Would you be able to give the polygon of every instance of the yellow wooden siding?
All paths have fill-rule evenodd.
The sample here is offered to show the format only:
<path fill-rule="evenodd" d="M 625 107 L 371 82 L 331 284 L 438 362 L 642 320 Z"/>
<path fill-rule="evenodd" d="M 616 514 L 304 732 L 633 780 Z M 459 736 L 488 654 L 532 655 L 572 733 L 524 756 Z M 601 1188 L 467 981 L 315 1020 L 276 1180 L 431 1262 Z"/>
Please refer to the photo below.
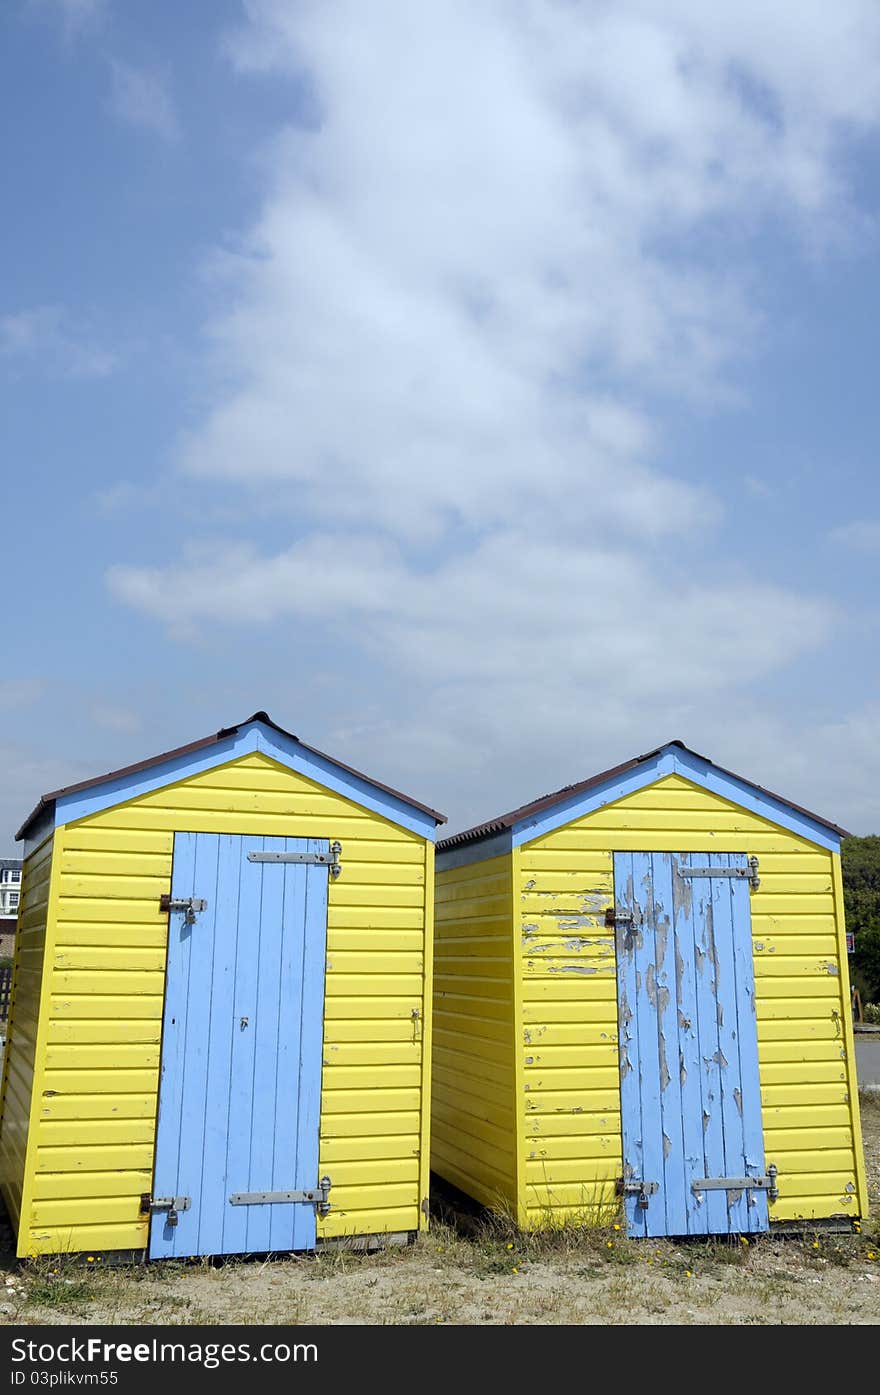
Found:
<path fill-rule="evenodd" d="M 516 1202 L 517 1124 L 515 1114 L 515 1016 L 511 930 L 513 915 L 511 857 L 507 856 L 437 872 L 435 896 L 432 1149 L 432 1166 L 443 1177 L 462 1190 L 489 1205 Z"/>
<path fill-rule="evenodd" d="M 424 1222 L 420 1171 L 423 1065 L 426 882 L 433 865 L 433 844 L 256 753 L 67 825 L 60 857 L 58 917 L 45 983 L 49 1001 L 44 1088 L 33 1174 L 33 1221 L 27 1241 L 28 1252 L 144 1248 L 149 1227 L 140 1212 L 140 1196 L 151 1189 L 163 1006 L 167 917 L 159 911 L 159 896 L 170 888 L 174 831 L 339 838 L 343 846 L 343 876 L 330 882 L 322 1094 L 320 1169 L 332 1177 L 331 1214 L 318 1222 L 319 1238 L 415 1229 Z"/>
<path fill-rule="evenodd" d="M 613 853 L 620 851 L 743 852 L 759 856 L 761 885 L 751 896 L 759 1050 L 766 1160 L 780 1168 L 780 1198 L 770 1210 L 775 1221 L 868 1213 L 858 1120 L 846 957 L 841 955 L 842 899 L 834 894 L 836 855 L 675 775 L 524 845 L 519 851 L 519 913 L 522 958 L 526 1157 L 530 1224 L 548 1214 L 600 1213 L 613 1202 L 613 1179 L 622 1173 L 617 1042 L 616 973 L 613 942 L 604 914 L 613 901 Z"/>
<path fill-rule="evenodd" d="M 53 840 L 51 836 L 23 862 L 21 894 L 14 956 L 12 995 L 4 1058 L 2 1092 L 0 1099 L 0 1188 L 13 1225 L 18 1229 L 22 1216 L 27 1220 L 26 1178 L 30 1126 L 43 982 L 43 966 L 50 898 Z"/>

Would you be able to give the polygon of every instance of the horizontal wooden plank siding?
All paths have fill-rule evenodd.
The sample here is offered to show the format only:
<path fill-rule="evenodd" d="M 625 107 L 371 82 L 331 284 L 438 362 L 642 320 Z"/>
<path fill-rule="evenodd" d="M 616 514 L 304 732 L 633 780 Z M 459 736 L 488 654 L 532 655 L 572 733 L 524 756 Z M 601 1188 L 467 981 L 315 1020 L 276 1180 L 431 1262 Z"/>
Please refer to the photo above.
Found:
<path fill-rule="evenodd" d="M 491 1206 L 515 1204 L 517 1147 L 515 1101 L 512 859 L 509 855 L 437 872 L 435 898 L 433 1056 L 432 1166 L 436 1172 L 466 1193 Z"/>
<path fill-rule="evenodd" d="M 174 832 L 247 833 L 341 840 L 342 877 L 330 881 L 320 1163 L 333 1180 L 330 1215 L 318 1221 L 318 1238 L 418 1229 L 424 1221 L 420 1180 L 426 959 L 425 938 L 426 891 L 433 865 L 434 845 L 257 752 L 66 825 L 59 869 L 58 917 L 47 972 L 48 1013 L 45 1086 L 33 1172 L 34 1212 L 28 1251 L 145 1248 L 148 1226 L 140 1211 L 140 1195 L 151 1188 L 160 1056 L 168 916 L 159 910 L 159 897 L 170 888 Z"/>
<path fill-rule="evenodd" d="M 835 884 L 837 855 L 676 775 L 669 777 L 521 846 L 517 889 L 523 1008 L 524 1093 L 518 1126 L 524 1129 L 530 1222 L 602 1213 L 614 1202 L 612 1182 L 622 1171 L 619 1106 L 616 971 L 612 933 L 605 925 L 605 912 L 613 903 L 613 852 L 736 852 L 759 856 L 761 885 L 751 900 L 765 1157 L 779 1168 L 780 1197 L 769 1213 L 777 1222 L 866 1214 L 845 958 L 841 959 L 842 901 Z"/>
<path fill-rule="evenodd" d="M 31 1127 L 34 1081 L 37 1059 L 46 936 L 49 917 L 54 838 L 50 837 L 24 860 L 14 959 L 12 992 L 4 1058 L 2 1092 L 0 1096 L 0 1189 L 14 1227 L 27 1223 L 27 1160 L 33 1150 Z"/>

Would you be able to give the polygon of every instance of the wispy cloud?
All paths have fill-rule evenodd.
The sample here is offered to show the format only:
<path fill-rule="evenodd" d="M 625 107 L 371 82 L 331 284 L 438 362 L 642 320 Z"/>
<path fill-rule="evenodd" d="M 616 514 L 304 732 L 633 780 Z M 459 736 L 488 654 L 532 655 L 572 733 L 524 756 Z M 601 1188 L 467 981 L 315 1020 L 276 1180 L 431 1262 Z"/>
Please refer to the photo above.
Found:
<path fill-rule="evenodd" d="M 0 317 L 0 356 L 18 368 L 27 367 L 51 377 L 80 378 L 103 378 L 112 373 L 117 363 L 116 355 L 98 344 L 88 328 L 79 325 L 63 307 L 50 305 L 31 308 Z"/>
<path fill-rule="evenodd" d="M 143 722 L 137 714 L 128 708 L 100 703 L 93 706 L 90 713 L 92 720 L 98 727 L 111 732 L 121 734 L 129 734 L 136 733 L 142 730 Z"/>
<path fill-rule="evenodd" d="M 109 0 L 27 0 L 27 7 L 34 12 L 42 15 L 48 19 L 56 19 L 63 23 L 66 32 L 69 36 L 85 27 L 102 16 L 109 4 Z"/>
<path fill-rule="evenodd" d="M 158 70 L 130 65 L 117 60 L 111 60 L 111 108 L 120 119 L 150 131 L 166 140 L 175 140 L 179 135 L 179 124 L 167 75 Z"/>
<path fill-rule="evenodd" d="M 838 526 L 831 530 L 829 537 L 832 543 L 842 548 L 862 553 L 880 553 L 880 519 L 876 520 L 865 519 Z"/>
<path fill-rule="evenodd" d="M 0 681 L 0 710 L 9 710 L 26 707 L 37 701 L 44 694 L 47 685 L 44 680 L 37 678 L 7 678 Z"/>

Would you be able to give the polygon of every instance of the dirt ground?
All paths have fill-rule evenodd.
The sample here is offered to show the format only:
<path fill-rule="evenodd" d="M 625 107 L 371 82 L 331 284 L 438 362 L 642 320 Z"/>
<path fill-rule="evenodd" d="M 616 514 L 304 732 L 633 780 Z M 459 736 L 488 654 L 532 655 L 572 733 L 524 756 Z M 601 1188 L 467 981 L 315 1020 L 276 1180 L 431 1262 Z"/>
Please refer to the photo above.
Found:
<path fill-rule="evenodd" d="M 875 1324 L 880 1315 L 880 1094 L 864 1095 L 862 1113 L 872 1213 L 859 1234 L 832 1235 L 808 1229 L 793 1239 L 769 1235 L 750 1245 L 737 1238 L 721 1243 L 630 1242 L 617 1228 L 525 1237 L 499 1223 L 470 1226 L 467 1234 L 439 1222 L 413 1246 L 367 1256 L 343 1250 L 314 1257 L 266 1261 L 110 1266 L 100 1259 L 46 1260 L 11 1267 L 0 1275 L 0 1319 L 1 1323 L 336 1324 Z"/>

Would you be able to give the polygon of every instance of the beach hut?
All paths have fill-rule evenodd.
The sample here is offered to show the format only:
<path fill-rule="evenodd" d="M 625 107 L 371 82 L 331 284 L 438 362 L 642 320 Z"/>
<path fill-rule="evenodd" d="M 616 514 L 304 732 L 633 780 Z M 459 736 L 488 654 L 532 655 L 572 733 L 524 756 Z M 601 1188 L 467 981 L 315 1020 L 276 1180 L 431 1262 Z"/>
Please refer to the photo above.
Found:
<path fill-rule="evenodd" d="M 747 1233 L 786 1223 L 847 1228 L 868 1209 L 858 1109 L 839 851 L 844 830 L 699 756 L 677 741 L 439 842 L 437 854 L 432 1164 L 437 1173 L 465 1193 L 531 1227 L 607 1221 L 623 1205 L 628 1233 L 641 1236 Z"/>
<path fill-rule="evenodd" d="M 156 1257 L 309 1250 L 328 1242 L 403 1239 L 427 1224 L 431 947 L 435 831 L 443 816 L 308 746 L 259 712 L 245 722 L 122 770 L 45 795 L 21 828 L 25 857 L 11 1017 L 0 1103 L 0 1187 L 18 1237 L 18 1253 L 133 1251 Z"/>

